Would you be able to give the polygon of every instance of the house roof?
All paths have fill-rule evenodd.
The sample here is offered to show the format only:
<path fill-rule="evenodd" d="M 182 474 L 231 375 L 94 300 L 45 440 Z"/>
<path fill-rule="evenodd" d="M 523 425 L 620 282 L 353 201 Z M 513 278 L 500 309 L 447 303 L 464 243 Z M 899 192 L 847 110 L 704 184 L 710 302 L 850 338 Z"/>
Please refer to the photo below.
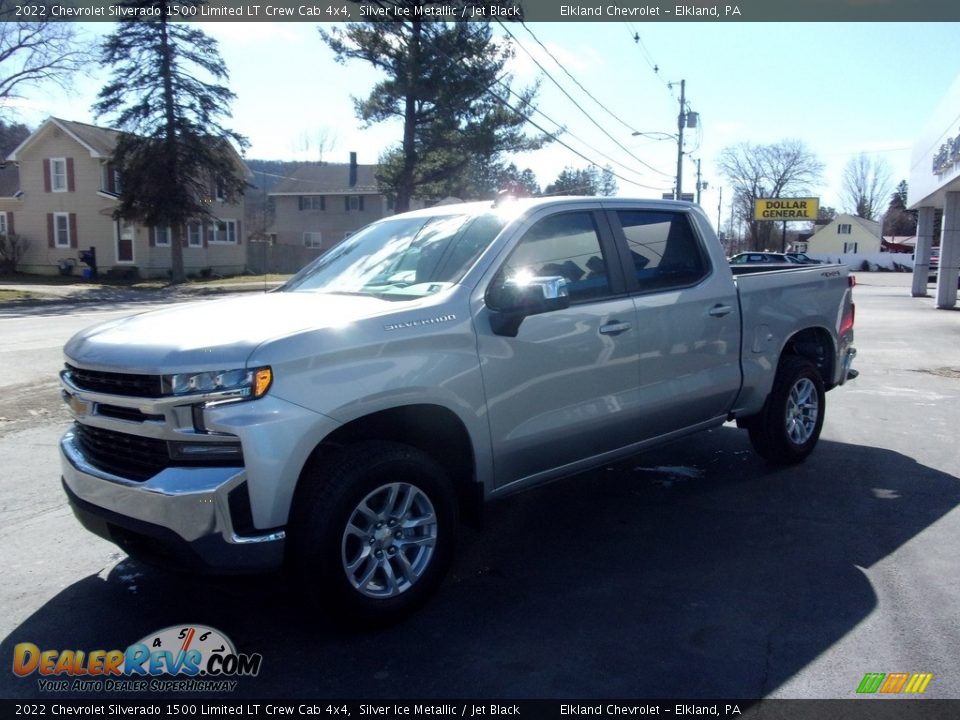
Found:
<path fill-rule="evenodd" d="M 905 245 L 916 245 L 917 235 L 907 236 L 892 236 L 883 236 L 883 240 L 890 243 Z"/>
<path fill-rule="evenodd" d="M 880 238 L 881 234 L 881 223 L 869 220 L 850 214 L 838 214 L 834 220 L 827 224 L 816 228 L 813 237 L 822 233 L 828 228 L 840 223 L 858 225 L 867 233 L 875 237 Z"/>
<path fill-rule="evenodd" d="M 51 126 L 57 127 L 67 134 L 87 150 L 93 158 L 109 159 L 113 154 L 120 131 L 79 122 L 66 120 L 51 116 L 35 131 L 28 137 L 6 158 L 11 161 L 17 161 L 19 153 L 39 137 L 45 129 Z M 245 176 L 249 179 L 253 175 L 232 144 L 227 143 L 243 170 Z"/>
<path fill-rule="evenodd" d="M 112 155 L 118 133 L 114 130 L 57 118 L 49 117 L 39 128 L 32 133 L 6 158 L 11 161 L 18 161 L 20 154 L 50 127 L 56 127 L 71 137 L 88 151 L 93 158 L 107 158 Z"/>
<path fill-rule="evenodd" d="M 120 132 L 115 130 L 73 121 L 69 121 L 56 118 L 51 118 L 63 127 L 84 145 L 100 156 L 107 157 L 112 155 Z"/>
<path fill-rule="evenodd" d="M 309 163 L 298 167 L 287 177 L 280 181 L 268 195 L 272 196 L 283 195 L 359 194 L 380 194 L 375 174 L 379 166 L 356 164 L 357 176 L 355 185 L 350 186 L 350 163 Z"/>

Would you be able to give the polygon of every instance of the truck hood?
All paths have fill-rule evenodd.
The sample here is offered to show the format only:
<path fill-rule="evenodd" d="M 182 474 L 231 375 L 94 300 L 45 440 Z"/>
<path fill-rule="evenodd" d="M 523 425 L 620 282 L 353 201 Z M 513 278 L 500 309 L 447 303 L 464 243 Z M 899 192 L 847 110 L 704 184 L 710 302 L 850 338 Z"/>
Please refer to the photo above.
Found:
<path fill-rule="evenodd" d="M 223 370 L 243 367 L 252 351 L 266 341 L 303 331 L 345 327 L 358 320 L 397 311 L 408 303 L 396 303 L 372 297 L 322 294 L 307 292 L 275 292 L 219 300 L 191 303 L 99 324 L 79 332 L 69 340 L 64 349 L 66 360 L 90 369 L 150 374 Z"/>

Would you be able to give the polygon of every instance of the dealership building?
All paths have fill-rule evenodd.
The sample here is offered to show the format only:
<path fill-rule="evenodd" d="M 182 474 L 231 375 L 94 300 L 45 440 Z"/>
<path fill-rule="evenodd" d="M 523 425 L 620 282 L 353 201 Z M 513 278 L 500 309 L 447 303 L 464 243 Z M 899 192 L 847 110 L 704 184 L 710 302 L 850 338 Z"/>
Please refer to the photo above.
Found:
<path fill-rule="evenodd" d="M 936 281 L 936 307 L 941 308 L 954 308 L 957 302 L 958 280 L 960 273 L 960 76 L 958 76 L 947 95 L 931 118 L 923 133 L 915 144 L 912 156 L 908 206 L 918 211 L 917 239 L 912 291 L 913 296 L 926 296 L 931 252 L 934 241 L 935 211 L 940 208 L 943 212 L 942 229 L 939 245 L 939 262 Z"/>

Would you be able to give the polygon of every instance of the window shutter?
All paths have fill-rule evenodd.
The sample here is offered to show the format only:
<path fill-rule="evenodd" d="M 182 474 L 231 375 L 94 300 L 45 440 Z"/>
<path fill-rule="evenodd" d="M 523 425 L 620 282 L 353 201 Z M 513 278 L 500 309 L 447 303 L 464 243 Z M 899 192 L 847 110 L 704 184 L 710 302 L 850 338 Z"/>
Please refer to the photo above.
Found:
<path fill-rule="evenodd" d="M 364 196 L 360 195 L 359 198 L 359 210 L 362 211 L 364 210 Z"/>
<path fill-rule="evenodd" d="M 348 196 L 344 196 L 345 206 L 345 211 L 349 213 L 350 207 L 350 197 Z"/>
<path fill-rule="evenodd" d="M 51 192 L 52 187 L 51 184 L 51 163 L 49 158 L 43 159 L 43 165 L 44 187 L 45 192 Z"/>
<path fill-rule="evenodd" d="M 237 245 L 242 245 L 242 225 L 241 220 L 238 219 L 236 222 L 236 237 Z"/>
<path fill-rule="evenodd" d="M 202 247 L 207 248 L 208 247 L 209 239 L 208 225 L 204 222 L 200 222 L 200 230 L 202 242 Z"/>
<path fill-rule="evenodd" d="M 54 217 L 52 213 L 47 213 L 48 246 L 50 248 L 54 248 L 56 244 L 55 242 L 54 221 Z"/>
<path fill-rule="evenodd" d="M 184 232 L 181 227 L 181 247 L 188 247 L 188 234 Z M 170 228 L 171 240 L 171 245 L 173 244 L 172 231 L 173 227 Z"/>
<path fill-rule="evenodd" d="M 7 230 L 9 235 L 15 234 L 14 221 L 14 212 L 7 212 Z"/>
<path fill-rule="evenodd" d="M 302 196 L 298 196 L 298 205 L 299 205 L 298 209 L 301 211 L 305 210 L 304 209 L 304 202 L 305 198 Z"/>
<path fill-rule="evenodd" d="M 74 249 L 78 248 L 77 221 L 77 217 L 75 213 L 69 213 L 70 246 L 70 247 Z"/>
<path fill-rule="evenodd" d="M 148 236 L 148 243 L 149 247 L 156 247 L 156 227 L 149 227 Z"/>
<path fill-rule="evenodd" d="M 75 192 L 74 164 L 74 161 L 72 157 L 66 158 L 67 188 L 68 192 Z"/>
<path fill-rule="evenodd" d="M 325 196 L 320 196 L 320 209 L 325 212 Z"/>

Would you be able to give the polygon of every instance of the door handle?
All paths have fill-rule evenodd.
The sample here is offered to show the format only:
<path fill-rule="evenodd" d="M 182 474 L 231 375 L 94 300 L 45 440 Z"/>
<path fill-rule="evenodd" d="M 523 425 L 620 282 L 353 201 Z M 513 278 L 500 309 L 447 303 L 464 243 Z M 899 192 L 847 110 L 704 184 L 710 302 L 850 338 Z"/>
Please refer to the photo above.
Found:
<path fill-rule="evenodd" d="M 734 308 L 729 305 L 725 305 L 719 304 L 712 307 L 708 312 L 710 316 L 719 318 L 727 315 L 732 312 Z"/>
<path fill-rule="evenodd" d="M 599 328 L 599 333 L 607 335 L 616 335 L 624 332 L 628 330 L 632 327 L 630 323 L 624 322 L 615 322 L 611 322 L 604 325 Z"/>

